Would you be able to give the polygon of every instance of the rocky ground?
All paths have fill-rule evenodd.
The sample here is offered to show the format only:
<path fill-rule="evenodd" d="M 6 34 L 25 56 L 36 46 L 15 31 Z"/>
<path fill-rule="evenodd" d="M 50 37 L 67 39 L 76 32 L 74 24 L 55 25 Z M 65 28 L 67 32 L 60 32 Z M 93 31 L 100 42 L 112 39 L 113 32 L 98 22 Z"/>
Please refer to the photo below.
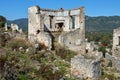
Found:
<path fill-rule="evenodd" d="M 34 45 L 30 44 L 28 40 L 22 37 L 23 38 L 15 38 L 10 36 L 11 32 L 3 32 L 5 31 L 1 29 L 0 32 L 0 80 L 80 80 L 72 77 L 71 76 L 70 72 L 71 70 L 70 64 L 71 58 L 73 58 L 76 54 L 76 53 L 67 49 L 61 47 L 59 44 L 55 43 L 55 50 L 53 51 L 46 50 L 46 48 L 43 44 L 39 44 L 38 48 L 35 48 Z M 102 63 L 102 76 L 101 80 L 118 80 L 120 79 L 120 75 L 118 71 L 117 73 L 117 70 L 113 68 L 111 64 L 109 62 L 109 66 L 107 65 L 106 67 L 106 63 L 105 59 L 103 59 Z M 82 80 L 86 80 L 88 79 L 84 79 Z"/>

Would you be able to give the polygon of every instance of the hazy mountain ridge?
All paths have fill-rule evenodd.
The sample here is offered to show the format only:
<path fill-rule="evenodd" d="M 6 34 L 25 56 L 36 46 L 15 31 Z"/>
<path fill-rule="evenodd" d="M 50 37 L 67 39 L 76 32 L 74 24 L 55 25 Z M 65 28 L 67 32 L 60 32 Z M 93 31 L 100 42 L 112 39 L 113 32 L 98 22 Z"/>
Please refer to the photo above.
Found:
<path fill-rule="evenodd" d="M 94 17 L 86 16 L 85 21 L 86 19 L 86 25 L 85 23 L 86 27 L 86 31 L 111 31 L 115 28 L 120 27 L 120 16 L 102 16 Z M 7 21 L 8 24 L 15 23 L 19 25 L 19 27 L 23 29 L 23 31 L 27 31 L 28 27 L 28 19 L 26 18 L 20 18 L 22 19 L 17 19 L 12 21 L 10 20 Z"/>
<path fill-rule="evenodd" d="M 89 31 L 111 31 L 116 28 L 119 27 L 120 27 L 120 16 L 106 16 L 92 17 L 86 16 L 86 25 L 85 23 L 86 27 L 86 30 Z"/>

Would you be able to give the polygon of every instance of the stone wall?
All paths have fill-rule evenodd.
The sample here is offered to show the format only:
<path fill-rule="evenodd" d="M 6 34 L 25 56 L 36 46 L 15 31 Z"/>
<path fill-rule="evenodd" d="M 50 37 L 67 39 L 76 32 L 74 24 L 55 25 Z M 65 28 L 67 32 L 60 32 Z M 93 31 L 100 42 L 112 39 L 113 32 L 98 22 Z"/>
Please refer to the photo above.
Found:
<path fill-rule="evenodd" d="M 101 63 L 102 53 L 98 53 L 98 54 L 93 56 L 92 54 L 92 56 L 88 55 L 78 55 L 71 59 L 71 72 L 72 76 L 77 78 L 84 79 L 91 78 L 89 79 L 95 80 L 99 80 L 101 76 Z"/>
<path fill-rule="evenodd" d="M 33 33 L 37 31 L 38 29 L 41 30 L 40 28 L 46 29 L 44 30 L 47 31 L 59 31 L 59 29 L 55 27 L 57 25 L 55 24 L 63 23 L 63 27 L 62 25 L 63 31 L 70 31 L 80 28 L 81 26 L 82 28 L 81 23 L 82 25 L 81 20 L 84 19 L 84 14 L 82 14 L 84 12 L 84 8 L 82 7 L 77 9 L 69 10 L 61 10 L 63 11 L 55 10 L 49 10 L 40 8 L 37 6 L 33 6 L 34 7 L 30 7 L 28 10 L 29 15 L 29 19 L 28 23 L 29 21 L 29 27 L 30 25 L 29 29 L 29 33 Z M 74 25 L 75 26 L 71 25 L 74 21 Z M 70 28 L 73 27 L 75 28 Z M 80 16 L 82 15 L 82 17 Z M 74 16 L 74 20 L 73 18 Z M 34 30 L 31 30 L 32 29 Z"/>
<path fill-rule="evenodd" d="M 80 29 L 77 29 L 77 30 L 69 32 L 63 32 L 59 37 L 59 42 L 58 40 L 59 44 L 60 44 L 64 47 L 66 47 L 70 49 L 70 50 L 77 51 L 85 52 L 85 44 L 84 35 L 83 35 L 80 33 Z"/>
<path fill-rule="evenodd" d="M 42 26 L 41 24 L 47 24 L 47 23 L 49 24 L 45 26 L 49 29 L 49 31 L 51 31 L 56 27 L 52 26 L 52 28 L 50 24 L 54 24 L 63 22 L 65 27 L 63 27 L 64 29 L 64 31 L 70 31 L 72 30 L 70 24 L 71 22 L 72 24 L 72 21 L 68 19 L 71 19 L 72 16 L 74 16 L 75 20 L 74 19 L 75 23 L 75 29 L 79 28 L 81 23 L 80 21 L 84 18 L 84 14 L 82 14 L 84 12 L 84 8 L 82 7 L 77 9 L 69 10 L 58 11 L 56 10 L 49 10 L 45 9 L 47 10 L 37 7 L 39 6 L 32 6 L 34 7 L 30 7 L 28 10 L 29 16 L 29 26 L 34 27 L 35 30 L 35 27 L 34 26 L 38 27 L 36 28 L 43 27 L 44 27 L 44 25 Z M 51 21 L 54 23 L 50 23 L 50 20 L 51 18 L 55 20 Z M 41 22 L 43 19 L 43 23 Z M 82 15 L 82 17 L 80 16 Z"/>
<path fill-rule="evenodd" d="M 119 72 L 120 70 L 120 58 L 119 58 L 115 56 L 109 55 L 111 54 L 106 53 L 105 56 L 105 57 L 108 61 L 108 62 L 112 61 L 112 66 L 115 67 Z"/>
<path fill-rule="evenodd" d="M 19 28 L 17 24 L 11 24 L 12 32 L 17 31 L 19 31 Z"/>
<path fill-rule="evenodd" d="M 40 22 L 41 24 L 40 20 L 39 9 L 39 7 L 35 6 L 37 7 L 30 7 L 28 10 L 29 15 L 27 16 L 29 17 L 28 22 L 28 36 L 31 35 L 36 35 L 38 30 L 40 30 L 40 25 L 41 27 Z"/>
<path fill-rule="evenodd" d="M 116 29 L 114 29 L 113 34 L 113 52 L 114 54 L 114 50 L 118 48 L 119 46 L 120 48 L 120 27 Z"/>
<path fill-rule="evenodd" d="M 68 49 L 76 50 L 80 51 L 81 50 L 79 49 L 84 50 L 86 49 L 82 46 L 80 45 L 83 45 L 85 40 L 85 22 L 84 7 L 78 8 L 79 9 L 64 10 L 61 8 L 60 10 L 56 10 L 44 9 L 37 6 L 33 6 L 28 9 L 28 38 L 30 42 L 37 42 L 35 41 L 41 42 L 45 42 L 43 43 L 47 45 L 45 46 L 48 46 L 48 42 L 50 43 L 49 47 L 49 48 L 51 48 L 50 45 L 52 45 L 52 39 L 51 34 L 48 38 L 48 36 L 43 36 L 47 34 L 44 34 L 43 32 L 45 32 L 49 34 L 49 33 L 57 31 L 58 32 L 62 32 L 62 34 L 61 34 L 58 42 L 62 45 L 65 46 L 65 45 L 70 48 Z M 41 31 L 42 32 L 42 36 L 41 33 Z M 61 39 L 65 38 L 64 39 L 64 40 Z M 43 41 L 46 40 L 48 41 Z"/>
<path fill-rule="evenodd" d="M 19 26 L 16 24 L 10 24 L 12 25 L 8 26 L 6 22 L 5 27 L 5 31 L 9 31 L 7 30 L 11 29 L 13 33 L 23 33 L 21 27 L 19 30 Z M 8 28 L 9 26 L 11 28 Z"/>
<path fill-rule="evenodd" d="M 46 49 L 51 50 L 52 46 L 52 39 L 49 33 L 45 32 L 40 32 L 35 36 L 33 35 L 29 36 L 30 42 L 34 44 L 39 43 L 45 44 L 44 45 L 48 48 Z"/>
<path fill-rule="evenodd" d="M 95 50 L 95 45 L 93 41 L 91 42 L 86 42 L 86 51 L 87 53 L 91 52 Z"/>
<path fill-rule="evenodd" d="M 44 44 L 47 48 L 48 46 L 48 50 L 51 50 L 52 46 L 52 39 L 50 35 L 49 34 L 49 33 L 44 32 L 40 32 L 37 36 L 37 42 Z"/>
<path fill-rule="evenodd" d="M 118 70 L 119 72 L 120 70 L 120 27 L 118 28 L 113 30 L 113 44 L 112 51 L 112 55 L 111 55 L 107 53 L 106 52 L 105 57 L 108 61 L 108 62 L 112 62 L 112 66 Z"/>

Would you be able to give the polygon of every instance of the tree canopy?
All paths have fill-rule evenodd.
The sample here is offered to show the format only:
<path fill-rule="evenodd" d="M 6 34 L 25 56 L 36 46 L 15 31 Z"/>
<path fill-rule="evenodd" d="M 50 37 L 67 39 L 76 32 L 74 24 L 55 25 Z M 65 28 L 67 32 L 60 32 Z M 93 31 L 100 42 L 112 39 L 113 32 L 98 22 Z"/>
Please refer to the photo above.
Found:
<path fill-rule="evenodd" d="M 4 16 L 0 16 L 0 27 L 4 27 L 4 25 L 6 22 L 6 18 Z"/>

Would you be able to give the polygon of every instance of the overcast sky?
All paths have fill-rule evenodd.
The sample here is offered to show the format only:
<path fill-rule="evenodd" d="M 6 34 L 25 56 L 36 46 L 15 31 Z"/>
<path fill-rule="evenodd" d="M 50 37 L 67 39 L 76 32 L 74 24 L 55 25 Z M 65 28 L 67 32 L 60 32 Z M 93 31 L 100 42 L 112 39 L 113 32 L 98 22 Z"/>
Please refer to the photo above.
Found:
<path fill-rule="evenodd" d="M 5 16 L 8 20 L 12 20 L 22 18 L 27 18 L 28 16 L 28 7 L 36 5 L 38 5 L 42 8 L 44 8 L 57 9 L 61 7 L 65 9 L 69 9 L 78 8 L 82 6 L 86 7 L 85 8 L 85 14 L 89 16 L 112 16 L 116 15 L 120 16 L 120 0 L 1 0 L 0 3 L 0 15 L 1 15 Z"/>

